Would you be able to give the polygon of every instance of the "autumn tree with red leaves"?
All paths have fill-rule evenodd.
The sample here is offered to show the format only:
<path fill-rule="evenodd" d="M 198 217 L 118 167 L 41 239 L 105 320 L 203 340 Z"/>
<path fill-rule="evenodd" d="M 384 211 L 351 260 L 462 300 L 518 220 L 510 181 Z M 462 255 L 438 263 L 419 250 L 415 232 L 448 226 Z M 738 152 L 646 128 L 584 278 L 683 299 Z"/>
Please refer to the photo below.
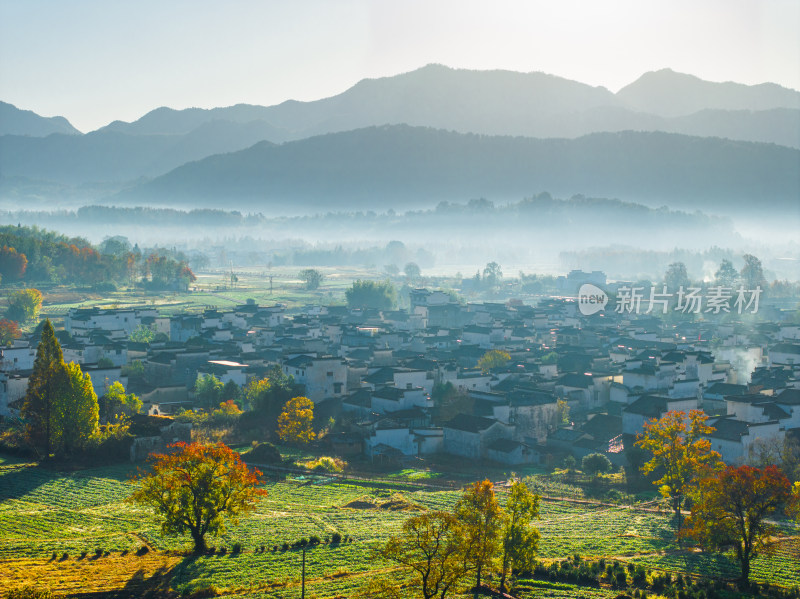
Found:
<path fill-rule="evenodd" d="M 22 279 L 24 277 L 28 261 L 26 255 L 17 251 L 14 247 L 4 246 L 0 249 L 0 277 L 5 281 L 14 281 Z"/>
<path fill-rule="evenodd" d="M 203 553 L 207 550 L 205 534 L 215 535 L 224 532 L 226 520 L 236 523 L 239 515 L 253 510 L 257 499 L 266 495 L 266 491 L 259 488 L 262 473 L 256 469 L 249 469 L 238 454 L 223 444 L 178 443 L 168 447 L 174 451 L 166 454 L 156 454 L 152 455 L 152 473 L 134 478 L 132 482 L 140 486 L 128 500 L 151 507 L 162 519 L 162 530 L 164 534 L 179 535 L 189 533 L 193 540 L 195 553 Z"/>
<path fill-rule="evenodd" d="M 774 549 L 774 541 L 777 531 L 767 518 L 777 510 L 791 504 L 791 483 L 775 465 L 761 469 L 749 466 L 727 467 L 722 471 L 699 480 L 693 496 L 694 501 L 684 536 L 694 539 L 703 547 L 713 550 L 734 550 L 741 569 L 741 585 L 748 586 L 751 560 L 759 555 L 768 554 Z"/>
<path fill-rule="evenodd" d="M 13 340 L 19 337 L 20 333 L 19 325 L 16 321 L 5 319 L 0 319 L 0 346 L 9 346 Z"/>

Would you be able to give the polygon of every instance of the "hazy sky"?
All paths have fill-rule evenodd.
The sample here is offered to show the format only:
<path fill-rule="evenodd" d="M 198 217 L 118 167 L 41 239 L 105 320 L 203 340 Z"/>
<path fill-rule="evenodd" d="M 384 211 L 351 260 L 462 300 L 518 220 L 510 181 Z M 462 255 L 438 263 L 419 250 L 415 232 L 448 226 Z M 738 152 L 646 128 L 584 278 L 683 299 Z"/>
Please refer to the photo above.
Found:
<path fill-rule="evenodd" d="M 340 93 L 362 78 L 395 75 L 433 62 L 461 68 L 542 71 L 616 91 L 645 72 L 667 67 L 714 81 L 734 81 L 751 84 L 771 81 L 800 90 L 800 0 L 532 0 L 479 2 L 472 0 L 215 0 L 0 0 L 0 99 L 46 116 L 63 115 L 84 132 L 118 119 L 130 121 L 161 105 L 175 108 L 227 106 L 238 103 L 269 105 L 288 99 L 311 100 Z"/>

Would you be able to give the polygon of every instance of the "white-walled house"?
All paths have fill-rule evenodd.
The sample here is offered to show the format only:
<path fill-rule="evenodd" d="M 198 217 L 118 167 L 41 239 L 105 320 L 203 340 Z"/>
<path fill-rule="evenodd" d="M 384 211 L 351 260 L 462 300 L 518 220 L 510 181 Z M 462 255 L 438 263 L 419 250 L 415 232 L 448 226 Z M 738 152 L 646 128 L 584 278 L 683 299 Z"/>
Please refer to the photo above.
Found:
<path fill-rule="evenodd" d="M 539 454 L 525 443 L 501 438 L 491 442 L 487 447 L 486 458 L 499 463 L 510 465 L 515 465 L 528 464 L 534 462 L 538 462 Z"/>
<path fill-rule="evenodd" d="M 409 389 L 420 388 L 424 389 L 426 393 L 431 393 L 433 384 L 433 376 L 428 374 L 427 371 L 408 368 L 393 368 L 393 378 L 394 386 L 401 389 Z"/>
<path fill-rule="evenodd" d="M 5 372 L 14 372 L 32 370 L 36 355 L 37 348 L 31 346 L 26 342 L 17 341 L 12 347 L 0 348 L 0 371 Z"/>
<path fill-rule="evenodd" d="M 644 395 L 623 409 L 622 414 L 623 434 L 630 435 L 636 435 L 642 432 L 644 423 L 654 418 L 661 418 L 669 411 L 682 411 L 687 413 L 692 410 L 698 409 L 698 401 L 697 397 L 687 398 L 673 398 L 657 395 Z"/>
<path fill-rule="evenodd" d="M 786 429 L 796 428 L 800 428 L 800 389 L 794 388 L 789 388 L 783 390 L 774 397 L 775 404 L 780 408 L 787 412 L 790 416 L 789 420 L 785 422 Z"/>
<path fill-rule="evenodd" d="M 409 409 L 416 406 L 426 408 L 431 407 L 431 402 L 427 393 L 421 388 L 402 389 L 390 386 L 386 386 L 377 388 L 371 392 L 371 410 L 377 413 L 381 414 Z"/>
<path fill-rule="evenodd" d="M 449 454 L 463 456 L 468 458 L 477 459 L 486 458 L 488 445 L 497 439 L 505 438 L 510 439 L 513 434 L 513 427 L 502 423 L 495 419 L 463 414 L 459 414 L 442 426 L 444 433 L 444 451 Z"/>
<path fill-rule="evenodd" d="M 770 366 L 792 366 L 796 364 L 800 364 L 800 344 L 784 342 L 777 344 L 769 349 L 769 362 Z"/>
<path fill-rule="evenodd" d="M 27 390 L 28 382 L 30 371 L 9 373 L 5 372 L 0 372 L 0 416 L 13 416 L 18 415 L 18 410 L 11 408 L 9 404 L 18 400 L 24 396 Z"/>
<path fill-rule="evenodd" d="M 317 403 L 327 398 L 340 397 L 347 393 L 347 362 L 341 358 L 328 356 L 324 357 L 315 357 L 307 355 L 300 355 L 283 362 L 282 369 L 284 374 L 293 376 L 296 382 L 305 386 L 307 397 Z"/>
<path fill-rule="evenodd" d="M 782 406 L 778 403 L 776 397 L 760 394 L 747 394 L 743 395 L 726 396 L 727 415 L 744 422 L 753 423 L 762 423 L 772 421 L 777 421 L 787 428 L 793 428 L 800 425 L 800 405 L 792 406 L 791 394 L 787 394 Z"/>
<path fill-rule="evenodd" d="M 751 448 L 756 440 L 769 441 L 773 440 L 782 445 L 785 435 L 785 431 L 778 422 L 774 421 L 755 423 L 744 422 L 730 417 L 724 417 L 715 419 L 710 419 L 707 423 L 716 429 L 709 436 L 712 450 L 719 452 L 724 462 L 730 465 L 738 465 L 746 461 L 749 456 Z"/>

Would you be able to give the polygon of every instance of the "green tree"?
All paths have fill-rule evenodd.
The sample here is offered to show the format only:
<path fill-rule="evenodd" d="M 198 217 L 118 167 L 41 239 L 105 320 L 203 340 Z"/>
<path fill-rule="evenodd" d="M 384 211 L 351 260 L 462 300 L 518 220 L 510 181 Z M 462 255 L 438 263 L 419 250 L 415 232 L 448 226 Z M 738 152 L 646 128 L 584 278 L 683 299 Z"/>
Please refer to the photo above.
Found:
<path fill-rule="evenodd" d="M 437 596 L 444 599 L 463 577 L 466 573 L 464 564 L 459 522 L 453 514 L 440 511 L 434 511 L 407 519 L 403 524 L 401 533 L 391 537 L 380 553 L 383 558 L 396 562 L 415 573 L 420 579 L 417 587 L 425 599 L 432 599 Z"/>
<path fill-rule="evenodd" d="M 121 409 L 130 414 L 135 414 L 139 413 L 142 407 L 142 402 L 137 395 L 131 393 L 127 393 L 124 387 L 118 380 L 109 386 L 105 394 L 106 416 L 108 418 L 118 410 Z"/>
<path fill-rule="evenodd" d="M 61 348 L 49 319 L 47 318 L 42 329 L 41 339 L 38 345 L 33 370 L 29 378 L 27 391 L 22 403 L 21 415 L 26 427 L 26 436 L 30 444 L 38 451 L 42 451 L 45 458 L 49 457 L 54 449 L 60 445 L 61 429 L 59 422 L 59 402 L 67 386 L 67 372 Z"/>
<path fill-rule="evenodd" d="M 28 288 L 10 293 L 7 300 L 8 306 L 7 315 L 9 319 L 21 322 L 31 321 L 36 319 L 42 306 L 43 297 L 40 291 L 32 288 Z"/>
<path fill-rule="evenodd" d="M 566 400 L 558 399 L 557 402 L 557 408 L 555 416 L 555 420 L 554 424 L 556 427 L 569 425 L 570 421 L 570 408 Z"/>
<path fill-rule="evenodd" d="M 475 402 L 474 398 L 464 391 L 458 389 L 449 381 L 446 383 L 436 383 L 431 392 L 431 398 L 435 407 L 438 409 L 438 419 L 444 423 L 461 413 L 471 413 Z"/>
<path fill-rule="evenodd" d="M 99 415 L 98 398 L 93 388 L 90 375 L 83 372 L 78 364 L 72 362 L 66 365 L 67 384 L 58 402 L 58 425 L 61 431 L 61 448 L 65 454 L 70 455 L 86 446 L 98 426 Z"/>
<path fill-rule="evenodd" d="M 503 512 L 495 496 L 493 485 L 488 479 L 476 482 L 465 490 L 455 507 L 455 514 L 460 527 L 459 535 L 461 539 L 465 558 L 465 570 L 476 570 L 476 587 L 480 587 L 483 572 L 492 570 L 498 556 L 503 525 Z"/>
<path fill-rule="evenodd" d="M 739 277 L 739 274 L 734 267 L 731 261 L 726 259 L 722 259 L 719 269 L 715 272 L 715 285 L 723 287 L 734 287 Z"/>
<path fill-rule="evenodd" d="M 139 382 L 143 380 L 145 372 L 144 365 L 140 360 L 133 360 L 132 362 L 122 367 L 121 372 L 124 375 L 128 377 L 129 383 L 134 381 Z"/>
<path fill-rule="evenodd" d="M 218 534 L 224 532 L 226 519 L 236 522 L 238 515 L 252 510 L 258 498 L 266 495 L 266 491 L 259 489 L 261 472 L 256 469 L 250 470 L 238 454 L 222 443 L 210 445 L 179 443 L 171 446 L 175 451 L 168 454 L 156 454 L 151 457 L 152 473 L 133 479 L 138 488 L 128 500 L 153 508 L 162 520 L 162 533 L 169 535 L 190 534 L 193 540 L 195 553 L 203 553 L 206 549 L 205 534 Z"/>
<path fill-rule="evenodd" d="M 591 475 L 596 476 L 602 473 L 609 472 L 613 467 L 608 457 L 600 453 L 592 453 L 583 457 L 581 464 L 581 468 L 584 473 Z"/>
<path fill-rule="evenodd" d="M 419 279 L 421 275 L 421 270 L 419 266 L 414 262 L 408 262 L 404 267 L 404 273 L 410 281 L 415 281 Z"/>
<path fill-rule="evenodd" d="M 351 288 L 346 290 L 345 294 L 348 306 L 352 308 L 370 308 L 382 310 L 387 310 L 393 308 L 397 301 L 397 291 L 390 281 L 377 282 L 365 280 L 358 280 L 353 283 Z"/>
<path fill-rule="evenodd" d="M 789 504 L 789 507 L 787 511 L 789 515 L 794 517 L 800 524 L 800 481 L 795 482 L 792 488 L 792 493 Z"/>
<path fill-rule="evenodd" d="M 483 274 L 483 283 L 485 287 L 494 288 L 499 284 L 503 275 L 500 265 L 496 262 L 488 262 L 484 269 Z"/>
<path fill-rule="evenodd" d="M 767 283 L 764 275 L 761 261 L 756 256 L 749 254 L 743 255 L 744 264 L 740 272 L 741 281 L 745 288 L 749 290 L 755 290 L 759 285 L 762 289 L 766 289 Z"/>
<path fill-rule="evenodd" d="M 674 262 L 669 265 L 664 277 L 664 282 L 669 290 L 667 291 L 676 292 L 681 287 L 687 288 L 690 284 L 690 282 L 686 266 L 683 262 Z"/>
<path fill-rule="evenodd" d="M 529 570 L 533 567 L 540 537 L 539 531 L 532 524 L 533 520 L 539 517 L 539 509 L 540 497 L 532 493 L 524 480 L 516 480 L 512 484 L 509 492 L 505 510 L 505 518 L 502 533 L 502 550 L 500 591 L 505 593 L 507 578 L 515 571 Z"/>
<path fill-rule="evenodd" d="M 490 350 L 483 355 L 478 361 L 477 365 L 483 373 L 489 373 L 491 370 L 505 366 L 511 359 L 510 353 L 500 350 Z"/>
<path fill-rule="evenodd" d="M 298 276 L 305 284 L 305 288 L 309 290 L 314 290 L 319 288 L 325 276 L 319 271 L 315 269 L 305 269 L 300 272 Z"/>
<path fill-rule="evenodd" d="M 315 434 L 312 428 L 314 403 L 306 397 L 296 397 L 289 400 L 286 404 L 278 420 L 278 435 L 281 440 L 286 443 L 290 443 L 307 444 L 315 438 Z"/>
<path fill-rule="evenodd" d="M 221 402 L 224 385 L 216 376 L 207 374 L 199 374 L 195 383 L 195 392 L 198 402 L 204 407 L 209 408 L 217 405 Z"/>
<path fill-rule="evenodd" d="M 152 343 L 156 335 L 154 330 L 146 325 L 140 324 L 132 331 L 129 337 L 130 341 L 140 343 L 148 344 Z"/>
<path fill-rule="evenodd" d="M 274 365 L 267 370 L 266 377 L 259 379 L 252 379 L 245 387 L 243 391 L 245 402 L 248 408 L 258 413 L 268 424 L 269 429 L 274 432 L 278 418 L 289 399 L 303 394 L 303 386 L 296 384 L 293 377 L 283 373 L 280 366 Z"/>
<path fill-rule="evenodd" d="M 707 436 L 716 429 L 705 424 L 708 416 L 699 410 L 692 410 L 688 415 L 681 411 L 670 411 L 660 419 L 652 419 L 644 424 L 644 431 L 634 445 L 646 451 L 652 456 L 640 470 L 646 475 L 656 471 L 663 475 L 654 482 L 662 496 L 669 499 L 677 521 L 679 532 L 681 527 L 681 510 L 694 480 L 704 475 L 707 470 L 719 467 L 720 454 L 712 450 Z"/>
<path fill-rule="evenodd" d="M 563 465 L 567 470 L 570 473 L 574 472 L 576 465 L 576 458 L 570 454 L 565 457 L 563 461 Z"/>
<path fill-rule="evenodd" d="M 224 385 L 221 394 L 221 399 L 224 401 L 238 401 L 241 395 L 241 388 L 232 380 L 228 380 Z"/>

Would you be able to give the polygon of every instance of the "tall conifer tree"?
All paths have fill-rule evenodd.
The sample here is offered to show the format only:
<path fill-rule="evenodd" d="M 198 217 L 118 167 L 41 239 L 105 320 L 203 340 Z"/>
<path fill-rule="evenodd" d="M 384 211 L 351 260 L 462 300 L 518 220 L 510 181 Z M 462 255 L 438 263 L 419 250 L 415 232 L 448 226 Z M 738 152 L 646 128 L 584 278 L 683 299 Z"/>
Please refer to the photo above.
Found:
<path fill-rule="evenodd" d="M 42 448 L 46 459 L 60 444 L 61 428 L 59 424 L 60 415 L 58 404 L 67 384 L 67 372 L 61 348 L 49 319 L 44 324 L 33 368 L 21 409 L 21 414 L 26 423 L 26 433 L 28 440 L 37 451 Z"/>

